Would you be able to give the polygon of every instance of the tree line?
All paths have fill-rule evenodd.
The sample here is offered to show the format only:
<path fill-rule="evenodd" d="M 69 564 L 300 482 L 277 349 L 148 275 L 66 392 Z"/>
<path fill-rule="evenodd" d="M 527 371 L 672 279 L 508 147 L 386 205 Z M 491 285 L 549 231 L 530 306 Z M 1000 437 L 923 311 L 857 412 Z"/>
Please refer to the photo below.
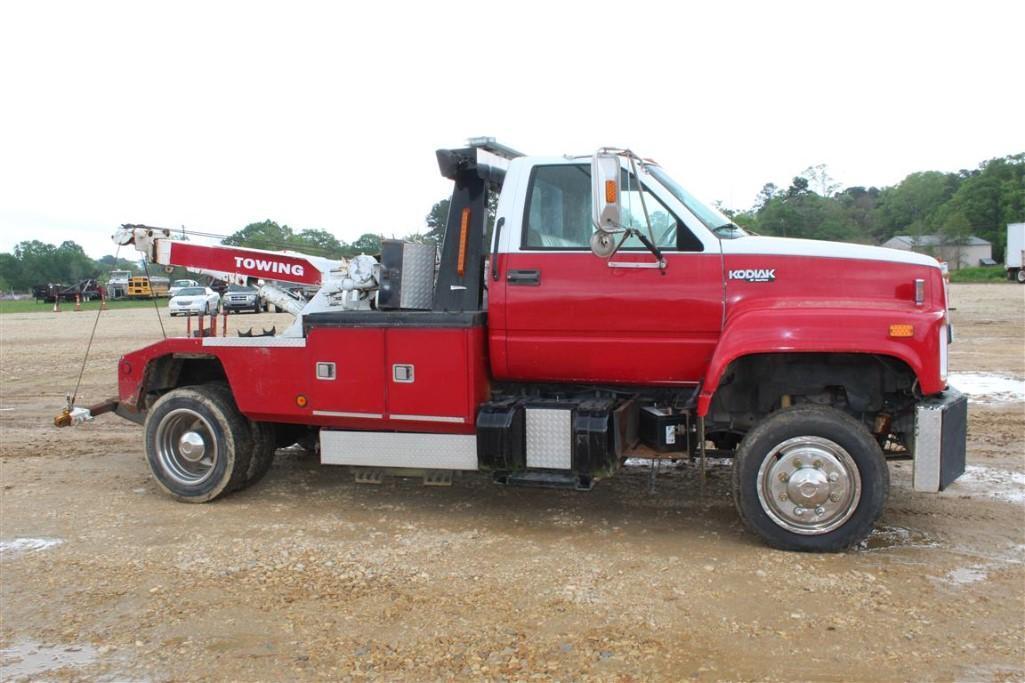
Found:
<path fill-rule="evenodd" d="M 949 244 L 956 245 L 975 235 L 992 243 L 994 259 L 1003 260 L 1007 223 L 1025 221 L 1025 153 L 986 160 L 976 168 L 947 173 L 932 171 L 912 173 L 895 185 L 883 188 L 856 186 L 841 189 L 824 165 L 810 167 L 793 179 L 789 187 L 781 188 L 771 183 L 765 184 L 752 207 L 742 212 L 718 205 L 737 224 L 759 234 L 880 244 L 896 235 L 938 235 Z"/>
<path fill-rule="evenodd" d="M 739 225 L 760 234 L 878 244 L 900 233 L 918 237 L 936 233 L 951 244 L 959 244 L 972 234 L 992 242 L 994 258 L 1002 261 L 1007 223 L 1025 221 L 1025 153 L 987 160 L 975 168 L 946 173 L 936 171 L 914 172 L 895 185 L 881 188 L 856 186 L 843 188 L 831 177 L 825 165 L 811 166 L 795 177 L 786 189 L 766 182 L 751 208 L 738 211 L 717 203 L 718 207 Z M 106 256 L 94 261 L 74 241 L 66 241 L 57 246 L 30 239 L 17 244 L 11 253 L 0 253 L 0 289 L 25 291 L 35 285 L 56 282 L 71 284 L 87 278 L 103 279 L 112 268 L 141 272 L 138 262 Z M 382 235 L 367 232 L 349 244 L 324 229 L 295 229 L 271 220 L 252 223 L 222 240 L 222 244 L 278 251 L 290 250 L 333 259 L 379 253 Z M 424 231 L 402 236 L 405 240 L 440 243 L 444 235 L 449 203 L 447 198 L 436 202 L 424 219 Z M 497 194 L 489 193 L 489 231 L 494 218 Z M 185 277 L 185 270 L 177 269 L 170 277 Z"/>

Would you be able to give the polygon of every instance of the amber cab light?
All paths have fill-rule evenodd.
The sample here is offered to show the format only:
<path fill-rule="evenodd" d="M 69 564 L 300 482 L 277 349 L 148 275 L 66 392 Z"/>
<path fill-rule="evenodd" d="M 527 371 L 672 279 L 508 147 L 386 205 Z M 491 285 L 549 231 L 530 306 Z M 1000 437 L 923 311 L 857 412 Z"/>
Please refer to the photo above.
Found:
<path fill-rule="evenodd" d="M 606 203 L 613 204 L 617 202 L 617 188 L 616 181 L 612 180 L 607 180 L 605 183 L 605 197 Z"/>
<path fill-rule="evenodd" d="M 909 338 L 914 336 L 914 328 L 913 324 L 891 324 L 889 327 L 889 336 L 893 338 Z"/>

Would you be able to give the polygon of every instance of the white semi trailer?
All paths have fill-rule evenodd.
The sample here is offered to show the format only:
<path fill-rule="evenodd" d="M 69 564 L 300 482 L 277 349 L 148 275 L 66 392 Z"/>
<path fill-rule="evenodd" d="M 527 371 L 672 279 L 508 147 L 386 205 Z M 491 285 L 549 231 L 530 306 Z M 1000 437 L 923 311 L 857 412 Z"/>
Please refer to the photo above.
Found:
<path fill-rule="evenodd" d="M 1025 223 L 1012 223 L 1007 225 L 1007 238 L 1005 256 L 1005 263 L 1009 280 L 1014 280 L 1025 285 Z"/>

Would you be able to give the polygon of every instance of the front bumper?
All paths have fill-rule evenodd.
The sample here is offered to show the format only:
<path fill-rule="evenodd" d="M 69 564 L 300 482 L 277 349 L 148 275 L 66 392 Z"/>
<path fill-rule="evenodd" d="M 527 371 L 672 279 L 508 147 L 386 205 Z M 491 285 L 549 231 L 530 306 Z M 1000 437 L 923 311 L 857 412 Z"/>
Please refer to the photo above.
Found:
<path fill-rule="evenodd" d="M 251 310 L 257 307 L 257 301 L 253 300 L 226 300 L 221 303 L 225 310 Z"/>
<path fill-rule="evenodd" d="M 915 427 L 913 445 L 913 487 L 915 491 L 930 492 L 941 491 L 965 472 L 966 460 L 967 398 L 955 389 L 949 388 L 943 392 L 926 398 L 917 405 L 915 411 Z"/>
<path fill-rule="evenodd" d="M 170 307 L 170 313 L 173 315 L 196 315 L 202 313 L 206 313 L 208 309 L 206 303 L 193 303 L 195 304 L 178 305 Z"/>

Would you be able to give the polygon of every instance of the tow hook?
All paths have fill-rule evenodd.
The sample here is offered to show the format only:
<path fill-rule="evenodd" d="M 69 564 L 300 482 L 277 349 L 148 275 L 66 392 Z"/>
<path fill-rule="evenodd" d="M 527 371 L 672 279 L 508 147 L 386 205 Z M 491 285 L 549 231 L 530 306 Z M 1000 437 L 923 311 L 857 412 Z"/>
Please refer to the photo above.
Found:
<path fill-rule="evenodd" d="M 54 419 L 54 425 L 57 427 L 65 427 L 74 426 L 91 421 L 97 416 L 117 409 L 118 405 L 118 399 L 108 399 L 100 403 L 87 407 L 75 407 L 69 394 L 67 397 L 67 403 L 65 407 Z"/>

